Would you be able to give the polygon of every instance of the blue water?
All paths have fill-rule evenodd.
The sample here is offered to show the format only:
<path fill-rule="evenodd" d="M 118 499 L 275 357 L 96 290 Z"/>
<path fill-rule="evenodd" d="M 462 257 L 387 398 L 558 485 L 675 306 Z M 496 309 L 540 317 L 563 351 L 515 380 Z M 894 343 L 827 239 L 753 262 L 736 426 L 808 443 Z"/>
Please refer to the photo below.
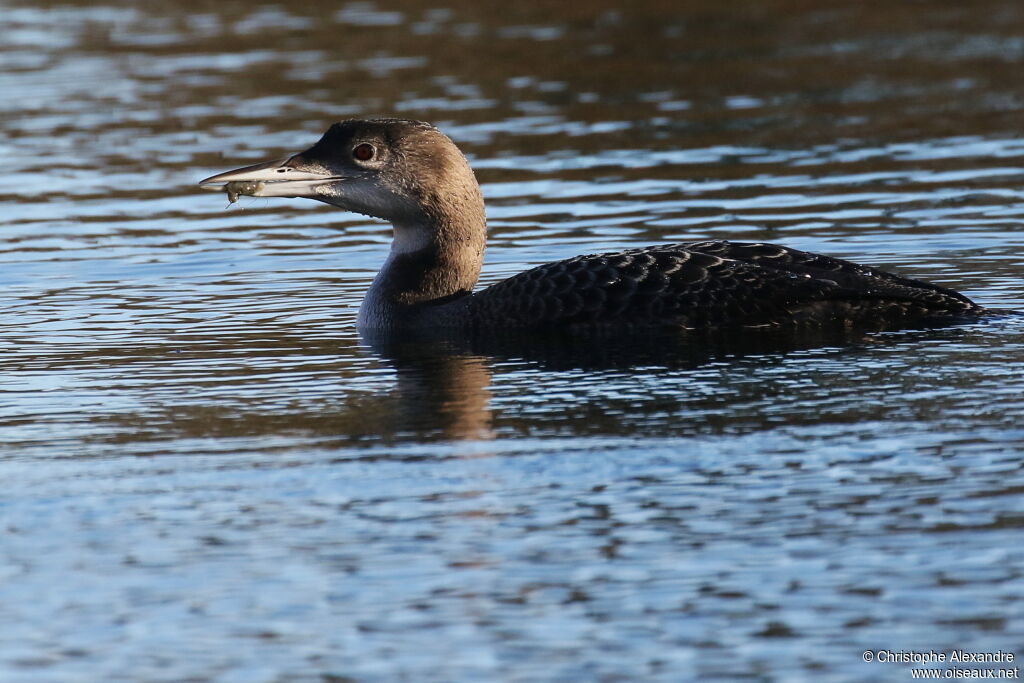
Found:
<path fill-rule="evenodd" d="M 413 3 L 59 5 L 11 2 L 0 13 L 0 204 L 2 208 L 0 372 L 0 680 L 18 681 L 909 680 L 911 664 L 862 661 L 863 651 L 1024 651 L 1024 483 L 1024 318 L 1010 315 L 957 326 L 728 348 L 502 348 L 390 353 L 355 333 L 355 311 L 391 240 L 387 225 L 310 202 L 245 198 L 233 205 L 194 186 L 206 175 L 307 148 L 334 119 L 388 113 L 434 121 L 468 153 L 488 200 L 489 242 L 483 285 L 558 257 L 703 238 L 776 242 L 876 265 L 958 289 L 989 307 L 1024 309 L 1023 18 L 1011 0 L 945 6 L 852 1 L 810 11 L 794 0 L 747 3 L 598 3 L 581 8 L 528 4 L 495 10 L 463 2 L 425 9 Z"/>

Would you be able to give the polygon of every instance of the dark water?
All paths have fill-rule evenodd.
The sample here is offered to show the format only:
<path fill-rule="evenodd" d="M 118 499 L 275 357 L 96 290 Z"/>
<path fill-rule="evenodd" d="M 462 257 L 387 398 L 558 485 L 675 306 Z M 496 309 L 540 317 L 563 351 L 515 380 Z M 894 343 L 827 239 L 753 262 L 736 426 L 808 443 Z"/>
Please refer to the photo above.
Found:
<path fill-rule="evenodd" d="M 146 681 L 909 680 L 909 664 L 862 662 L 863 650 L 1024 651 L 1024 319 L 1008 317 L 941 329 L 709 348 L 401 349 L 373 349 L 353 331 L 355 310 L 390 241 L 387 226 L 310 202 L 245 198 L 235 206 L 194 186 L 200 177 L 307 147 L 330 122 L 350 115 L 391 114 L 434 121 L 470 155 L 489 203 L 490 243 L 483 283 L 555 258 L 659 242 L 711 238 L 773 241 L 878 265 L 959 289 L 990 307 L 1024 308 L 1024 10 L 1016 0 L 947 1 L 526 3 L 243 3 L 2 3 L 0 10 L 0 202 L 2 206 L 0 374 L 0 679 L 7 681 Z"/>

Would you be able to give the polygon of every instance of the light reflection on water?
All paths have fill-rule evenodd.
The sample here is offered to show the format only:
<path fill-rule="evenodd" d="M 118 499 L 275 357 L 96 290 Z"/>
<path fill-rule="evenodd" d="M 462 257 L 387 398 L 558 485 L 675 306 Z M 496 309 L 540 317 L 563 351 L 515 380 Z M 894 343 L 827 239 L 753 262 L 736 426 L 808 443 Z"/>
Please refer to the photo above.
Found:
<path fill-rule="evenodd" d="M 944 11 L 867 1 L 813 14 L 785 0 L 724 12 L 710 3 L 594 3 L 587 11 L 527 4 L 506 21 L 468 2 L 430 9 L 400 3 L 291 6 L 196 2 L 128 7 L 17 5 L 0 12 L 0 138 L 3 215 L 0 434 L 4 481 L 0 677 L 13 680 L 319 680 L 328 675 L 366 680 L 597 679 L 905 679 L 905 668 L 859 661 L 865 648 L 1012 650 L 1022 642 L 1019 478 L 1024 404 L 1024 324 L 1013 316 L 953 327 L 851 337 L 699 346 L 649 338 L 633 344 L 548 345 L 376 346 L 353 331 L 355 310 L 388 245 L 386 225 L 310 203 L 246 199 L 235 205 L 195 190 L 195 180 L 218 171 L 305 148 L 335 118 L 379 112 L 433 120 L 463 146 L 477 170 L 489 204 L 490 242 L 483 284 L 553 259 L 662 241 L 711 238 L 776 241 L 896 269 L 952 286 L 993 307 L 1023 308 L 1020 17 L 1014 4 L 996 0 Z"/>

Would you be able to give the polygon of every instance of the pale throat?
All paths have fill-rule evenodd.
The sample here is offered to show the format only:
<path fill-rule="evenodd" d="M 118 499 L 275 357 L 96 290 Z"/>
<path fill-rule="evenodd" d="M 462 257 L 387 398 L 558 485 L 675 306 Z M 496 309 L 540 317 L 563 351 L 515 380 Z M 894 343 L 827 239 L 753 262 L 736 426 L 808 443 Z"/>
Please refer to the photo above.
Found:
<path fill-rule="evenodd" d="M 392 223 L 393 231 L 393 238 L 391 246 L 391 254 L 396 255 L 410 254 L 424 250 L 431 245 L 433 236 L 437 230 L 424 218 L 422 221 L 396 222 Z"/>

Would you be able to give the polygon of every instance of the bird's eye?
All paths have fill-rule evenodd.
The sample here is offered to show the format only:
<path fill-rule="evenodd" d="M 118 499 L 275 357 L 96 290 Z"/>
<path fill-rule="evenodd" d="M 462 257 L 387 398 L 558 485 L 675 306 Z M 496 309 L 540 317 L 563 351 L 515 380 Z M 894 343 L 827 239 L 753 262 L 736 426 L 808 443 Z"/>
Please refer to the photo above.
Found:
<path fill-rule="evenodd" d="M 370 161 L 375 155 L 376 149 L 371 145 L 366 143 L 362 143 L 353 148 L 352 154 L 355 159 L 361 161 Z"/>

